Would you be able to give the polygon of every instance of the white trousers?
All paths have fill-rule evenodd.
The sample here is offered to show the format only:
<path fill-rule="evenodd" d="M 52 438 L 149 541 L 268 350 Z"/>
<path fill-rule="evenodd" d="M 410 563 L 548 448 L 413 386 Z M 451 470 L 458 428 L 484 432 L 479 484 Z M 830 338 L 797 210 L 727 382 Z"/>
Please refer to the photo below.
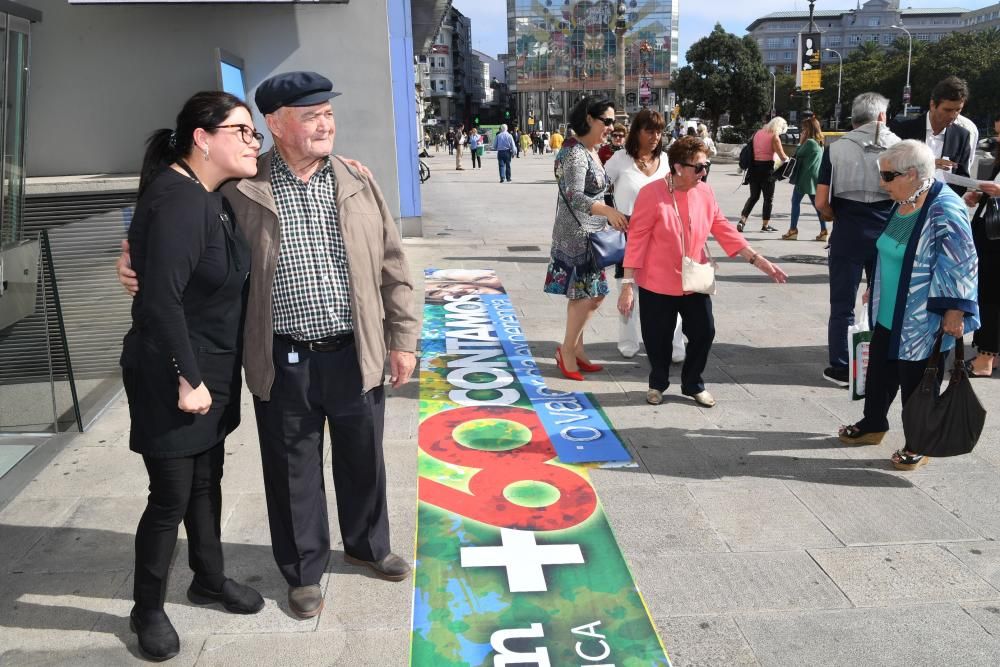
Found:
<path fill-rule="evenodd" d="M 641 336 L 638 299 L 636 294 L 632 311 L 628 317 L 619 314 L 618 349 L 622 356 L 626 358 L 632 358 L 639 352 Z M 682 332 L 680 315 L 678 316 L 672 343 L 672 362 L 679 363 L 685 359 L 685 346 L 686 340 Z M 621 290 L 621 279 L 616 279 L 619 291 Z"/>

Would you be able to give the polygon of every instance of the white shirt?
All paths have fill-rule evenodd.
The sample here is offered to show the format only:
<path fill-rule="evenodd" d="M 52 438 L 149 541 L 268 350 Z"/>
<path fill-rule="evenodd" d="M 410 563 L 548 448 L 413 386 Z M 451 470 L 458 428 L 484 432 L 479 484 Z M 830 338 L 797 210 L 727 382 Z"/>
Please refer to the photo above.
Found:
<path fill-rule="evenodd" d="M 925 116 L 926 137 L 925 140 L 926 145 L 931 148 L 935 158 L 940 159 L 944 157 L 942 154 L 944 146 L 945 135 L 947 131 L 947 126 L 937 135 L 934 134 L 929 117 L 929 112 Z M 944 181 L 946 170 L 939 169 L 934 172 L 936 180 Z"/>
<path fill-rule="evenodd" d="M 652 176 L 648 176 L 637 167 L 633 158 L 624 148 L 614 153 L 605 165 L 605 171 L 608 178 L 614 185 L 614 191 L 615 209 L 628 216 L 632 214 L 635 201 L 641 188 L 649 183 L 665 177 L 669 172 L 669 168 L 666 151 L 661 151 L 658 168 Z"/>

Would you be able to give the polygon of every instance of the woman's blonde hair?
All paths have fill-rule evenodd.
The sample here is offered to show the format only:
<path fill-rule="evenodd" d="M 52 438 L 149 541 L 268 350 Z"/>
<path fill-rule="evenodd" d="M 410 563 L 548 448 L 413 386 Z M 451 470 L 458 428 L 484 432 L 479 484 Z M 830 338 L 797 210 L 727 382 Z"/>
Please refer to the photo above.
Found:
<path fill-rule="evenodd" d="M 787 131 L 788 127 L 787 121 L 783 118 L 779 116 L 776 116 L 763 126 L 763 131 L 778 135 L 784 134 Z"/>

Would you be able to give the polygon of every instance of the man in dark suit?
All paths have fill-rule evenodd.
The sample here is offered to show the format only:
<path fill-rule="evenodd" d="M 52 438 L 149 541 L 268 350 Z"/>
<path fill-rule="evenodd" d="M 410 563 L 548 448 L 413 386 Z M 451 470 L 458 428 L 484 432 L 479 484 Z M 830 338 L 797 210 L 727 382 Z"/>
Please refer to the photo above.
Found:
<path fill-rule="evenodd" d="M 938 179 L 943 180 L 945 171 L 968 177 L 973 160 L 970 132 L 955 122 L 969 97 L 969 90 L 965 81 L 955 76 L 949 76 L 937 83 L 932 91 L 929 110 L 926 114 L 913 119 L 897 123 L 893 130 L 901 139 L 913 139 L 925 142 L 934 152 Z M 965 187 L 950 185 L 960 196 L 966 191 Z"/>

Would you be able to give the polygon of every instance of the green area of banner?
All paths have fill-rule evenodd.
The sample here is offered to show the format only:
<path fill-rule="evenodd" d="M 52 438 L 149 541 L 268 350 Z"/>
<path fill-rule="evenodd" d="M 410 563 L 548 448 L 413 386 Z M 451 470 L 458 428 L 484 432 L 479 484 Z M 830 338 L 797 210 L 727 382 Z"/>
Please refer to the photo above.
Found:
<path fill-rule="evenodd" d="M 411 662 L 414 666 L 503 665 L 610 665 L 633 667 L 670 664 L 584 467 L 559 463 L 549 437 L 506 358 L 479 295 L 503 293 L 493 272 L 462 270 L 429 273 L 421 357 L 417 548 Z"/>

